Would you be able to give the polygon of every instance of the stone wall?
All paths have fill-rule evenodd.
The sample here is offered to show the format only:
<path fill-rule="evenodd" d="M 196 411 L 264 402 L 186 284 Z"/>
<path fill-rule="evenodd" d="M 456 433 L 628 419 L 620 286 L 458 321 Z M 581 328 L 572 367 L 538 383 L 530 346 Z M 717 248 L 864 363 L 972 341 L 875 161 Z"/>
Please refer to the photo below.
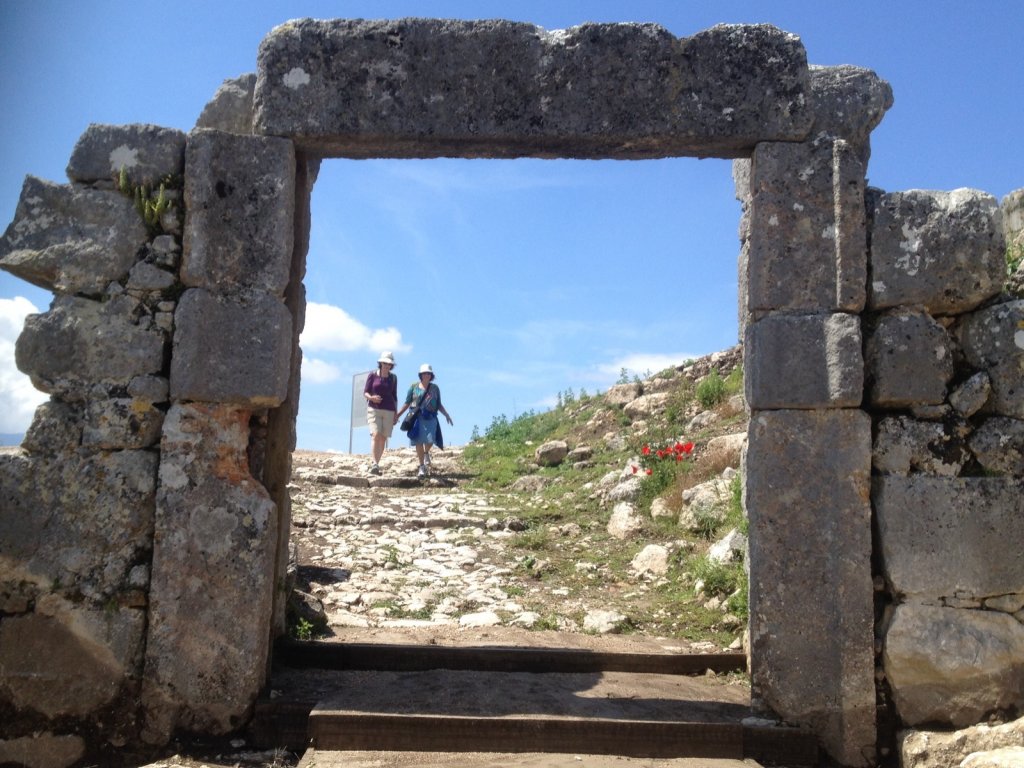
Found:
<path fill-rule="evenodd" d="M 653 25 L 590 25 L 554 32 L 511 22 L 304 21 L 275 28 L 259 48 L 259 73 L 224 82 L 190 134 L 148 126 L 90 126 L 73 152 L 65 186 L 28 178 L 13 222 L 0 242 L 0 267 L 56 293 L 49 311 L 29 318 L 17 346 L 18 364 L 51 399 L 39 409 L 20 451 L 0 456 L 0 760 L 34 751 L 65 765 L 107 750 L 166 743 L 176 731 L 226 733 L 243 725 L 265 676 L 271 638 L 284 629 L 281 595 L 290 522 L 287 488 L 298 400 L 310 194 L 321 157 L 732 157 L 743 209 L 739 280 L 750 422 L 744 499 L 750 520 L 751 668 L 756 707 L 816 734 L 829 756 L 845 766 L 870 766 L 877 758 L 876 713 L 910 725 L 925 721 L 969 722 L 1021 704 L 1022 565 L 1016 541 L 1021 539 L 1022 301 L 1000 293 L 1004 275 L 999 208 L 991 197 L 974 191 L 886 193 L 865 188 L 870 133 L 893 102 L 890 87 L 867 69 L 808 67 L 800 39 L 769 26 L 720 26 L 680 40 Z M 148 224 L 118 187 L 150 199 Z"/>

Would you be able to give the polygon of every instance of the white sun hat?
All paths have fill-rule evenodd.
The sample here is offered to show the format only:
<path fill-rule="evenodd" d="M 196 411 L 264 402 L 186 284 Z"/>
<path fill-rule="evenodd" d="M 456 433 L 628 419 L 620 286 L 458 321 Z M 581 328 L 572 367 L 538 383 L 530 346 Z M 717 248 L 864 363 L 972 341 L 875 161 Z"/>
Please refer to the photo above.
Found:
<path fill-rule="evenodd" d="M 395 365 L 394 357 L 391 351 L 382 352 L 377 362 L 380 363 L 385 363 L 390 364 L 393 368 Z"/>

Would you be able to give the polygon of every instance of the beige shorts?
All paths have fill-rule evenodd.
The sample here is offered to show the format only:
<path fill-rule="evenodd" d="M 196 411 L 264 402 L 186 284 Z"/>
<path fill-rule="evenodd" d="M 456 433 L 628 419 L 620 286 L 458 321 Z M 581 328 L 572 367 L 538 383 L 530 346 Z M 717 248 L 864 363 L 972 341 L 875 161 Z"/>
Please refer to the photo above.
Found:
<path fill-rule="evenodd" d="M 395 411 L 367 408 L 367 420 L 370 430 L 371 435 L 383 434 L 387 439 L 392 435 L 395 419 Z"/>

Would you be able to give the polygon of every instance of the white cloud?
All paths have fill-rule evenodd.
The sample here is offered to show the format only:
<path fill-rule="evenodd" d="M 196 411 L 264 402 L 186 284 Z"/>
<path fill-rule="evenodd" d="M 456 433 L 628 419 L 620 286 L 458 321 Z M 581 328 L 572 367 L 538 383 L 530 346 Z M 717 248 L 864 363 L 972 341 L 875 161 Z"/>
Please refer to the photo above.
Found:
<path fill-rule="evenodd" d="M 339 368 L 325 361 L 310 357 L 304 356 L 302 362 L 302 370 L 301 374 L 303 383 L 324 384 L 339 380 L 341 377 L 341 372 Z"/>
<path fill-rule="evenodd" d="M 701 355 L 684 353 L 662 354 L 653 354 L 635 353 L 617 359 L 611 362 L 599 365 L 597 370 L 608 376 L 618 377 L 624 368 L 630 376 L 637 375 L 642 377 L 648 373 L 655 374 L 667 368 L 677 366 L 690 359 L 695 359 Z"/>
<path fill-rule="evenodd" d="M 409 352 L 412 346 L 403 343 L 400 331 L 393 327 L 381 329 L 372 329 L 354 318 L 341 308 L 332 305 L 310 302 L 307 304 L 305 326 L 300 338 L 300 344 L 304 350 L 337 351 L 347 352 L 365 350 L 377 353 L 386 350 L 397 352 Z"/>
<path fill-rule="evenodd" d="M 17 370 L 15 362 L 15 342 L 23 327 L 26 316 L 40 311 L 27 299 L 19 296 L 12 299 L 0 299 L 0 433 L 18 434 L 23 432 L 29 427 L 35 408 L 49 397 L 34 388 L 29 378 Z"/>

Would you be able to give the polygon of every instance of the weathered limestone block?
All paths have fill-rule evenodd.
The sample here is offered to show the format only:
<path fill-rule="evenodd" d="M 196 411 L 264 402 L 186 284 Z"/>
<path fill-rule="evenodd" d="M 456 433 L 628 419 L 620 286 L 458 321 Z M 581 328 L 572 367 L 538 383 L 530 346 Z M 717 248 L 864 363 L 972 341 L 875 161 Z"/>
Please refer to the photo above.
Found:
<path fill-rule="evenodd" d="M 16 344 L 16 362 L 19 369 L 30 376 L 36 388 L 72 401 L 87 399 L 94 391 L 94 386 L 125 387 L 136 376 L 160 373 L 163 367 L 165 338 L 161 332 L 134 325 L 131 316 L 119 311 L 119 304 L 114 301 L 102 303 L 82 298 L 57 296 L 47 313 L 28 316 L 23 331 Z"/>
<path fill-rule="evenodd" d="M 74 734 L 56 734 L 49 732 L 39 732 L 25 736 L 7 739 L 0 739 L 0 764 L 8 764 L 21 765 L 27 768 L 64 768 L 78 762 L 85 754 L 85 741 L 81 736 Z"/>
<path fill-rule="evenodd" d="M 5 672 L 0 678 L 0 699 L 20 710 L 31 710 L 51 719 L 63 716 L 84 717 L 109 704 L 138 678 L 141 668 L 145 611 L 122 608 L 111 610 L 104 607 L 77 605 L 52 594 L 38 599 L 35 613 L 5 618 L 0 624 L 0 668 Z"/>
<path fill-rule="evenodd" d="M 14 219 L 0 240 L 0 268 L 46 290 L 68 294 L 80 293 L 98 294 L 112 281 L 123 279 L 135 261 L 137 252 L 148 238 L 146 228 L 131 199 L 117 192 L 85 189 L 69 185 L 59 185 L 28 175 L 24 182 Z"/>
<path fill-rule="evenodd" d="M 58 400 L 50 400 L 37 407 L 31 424 L 26 432 L 21 445 L 22 449 L 31 453 L 52 456 L 73 452 L 80 446 L 82 433 L 82 415 L 81 408 Z"/>
<path fill-rule="evenodd" d="M 866 216 L 864 207 L 865 167 L 852 146 L 844 141 L 822 137 L 802 144 L 766 142 L 758 145 L 753 154 L 750 173 L 750 233 L 746 280 L 749 312 L 783 310 L 860 312 L 864 308 L 867 263 Z"/>
<path fill-rule="evenodd" d="M 998 204 L 994 197 L 976 190 L 958 189 L 951 192 L 915 190 L 890 193 L 872 191 L 867 204 L 872 208 L 871 229 L 871 261 L 872 277 L 868 302 L 869 308 L 877 310 L 904 305 L 922 306 L 935 315 L 959 314 L 972 309 L 1001 291 L 1005 277 L 1004 242 Z"/>
<path fill-rule="evenodd" d="M 954 374 L 954 364 L 950 337 L 945 328 L 924 312 L 915 310 L 895 310 L 878 318 L 874 330 L 868 335 L 865 347 L 865 355 L 871 404 L 885 408 L 898 408 L 916 405 L 939 405 L 945 401 L 948 384 Z"/>
<path fill-rule="evenodd" d="M 663 411 L 671 398 L 671 394 L 667 392 L 657 392 L 639 396 L 625 405 L 623 410 L 625 414 L 634 420 L 647 418 L 656 413 Z"/>
<path fill-rule="evenodd" d="M 743 450 L 745 449 L 747 441 L 747 432 L 742 432 L 715 437 L 708 441 L 704 458 L 710 464 L 720 466 L 739 467 Z"/>
<path fill-rule="evenodd" d="M 1024 706 L 1024 626 L 1010 615 L 992 611 L 965 610 L 907 603 L 895 608 L 884 639 L 883 663 L 895 706 L 901 720 L 909 726 L 938 723 L 961 727 L 978 723 L 991 711 Z"/>
<path fill-rule="evenodd" d="M 788 722 L 810 726 L 830 755 L 843 766 L 867 766 L 875 761 L 875 706 L 870 487 L 871 423 L 868 415 L 858 410 L 831 410 L 754 411 L 749 425 L 744 504 L 749 520 L 750 624 L 753 699 L 758 707 L 774 712 Z"/>
<path fill-rule="evenodd" d="M 204 107 L 196 123 L 196 128 L 209 128 L 229 133 L 248 135 L 253 133 L 254 107 L 253 101 L 256 82 L 256 73 L 248 73 L 235 78 L 225 79 L 209 102 Z"/>
<path fill-rule="evenodd" d="M 855 315 L 835 313 L 807 315 L 769 315 L 747 325 L 745 339 L 745 399 L 753 409 L 858 407 L 863 399 L 864 373 L 860 319 Z"/>
<path fill-rule="evenodd" d="M 220 296 L 201 289 L 191 289 L 182 294 L 175 315 L 174 351 L 171 364 L 170 391 L 172 399 L 227 403 L 256 407 L 276 407 L 284 400 L 287 392 L 292 343 L 292 318 L 284 304 L 273 296 L 265 294 L 234 298 Z"/>
<path fill-rule="evenodd" d="M 623 406 L 640 396 L 643 390 L 641 384 L 634 382 L 628 382 L 610 387 L 605 394 L 606 402 L 611 405 Z"/>
<path fill-rule="evenodd" d="M 768 25 L 720 25 L 680 40 L 653 24 L 590 24 L 550 32 L 526 23 L 413 19 L 382 21 L 302 19 L 277 26 L 260 45 L 256 97 L 256 133 L 295 136 L 300 148 L 326 156 L 467 156 L 490 157 L 545 156 L 586 157 L 733 156 L 745 155 L 757 140 L 802 140 L 811 125 L 809 82 L 805 52 L 798 38 Z"/>
<path fill-rule="evenodd" d="M 186 152 L 186 176 L 185 191 L 186 217 L 180 280 L 186 285 L 226 293 L 250 289 L 282 296 L 289 280 L 293 243 L 295 200 L 295 152 L 291 140 L 271 137 L 243 136 L 206 129 L 196 129 L 190 135 Z"/>
<path fill-rule="evenodd" d="M 225 406 L 172 405 L 164 424 L 150 597 L 151 604 L 143 701 L 146 712 L 146 738 L 162 744 L 176 727 L 208 733 L 224 733 L 240 726 L 263 682 L 269 642 L 278 513 L 266 490 L 249 474 L 247 454 L 250 412 Z"/>
<path fill-rule="evenodd" d="M 177 276 L 152 264 L 144 262 L 138 262 L 131 270 L 125 287 L 130 291 L 162 292 L 177 284 Z"/>
<path fill-rule="evenodd" d="M 614 537 L 623 540 L 630 539 L 639 533 L 643 527 L 643 522 L 635 507 L 627 501 L 621 501 L 614 506 L 612 514 L 607 525 L 607 532 Z"/>
<path fill-rule="evenodd" d="M 100 400 L 91 400 L 86 404 L 82 429 L 82 447 L 97 450 L 139 449 L 154 446 L 159 440 L 164 414 L 150 403 L 132 398 L 113 398 Z"/>
<path fill-rule="evenodd" d="M 950 477 L 956 477 L 970 457 L 959 429 L 945 422 L 921 421 L 906 416 L 882 417 L 877 426 L 873 452 L 873 467 L 879 474 L 906 475 L 913 473 Z"/>
<path fill-rule="evenodd" d="M 987 472 L 1015 477 L 1024 477 L 1024 420 L 1001 417 L 991 417 L 984 421 L 969 438 L 968 445 L 978 462 Z"/>
<path fill-rule="evenodd" d="M 904 731 L 899 736 L 899 750 L 902 768 L 946 768 L 959 765 L 968 755 L 1024 744 L 1024 718 L 1009 722 L 992 726 L 984 724 L 969 727 L 963 730 L 952 732 L 930 731 Z"/>
<path fill-rule="evenodd" d="M 187 135 L 180 130 L 145 124 L 114 125 L 90 124 L 74 147 L 66 172 L 70 180 L 78 182 L 117 181 L 123 168 L 128 180 L 132 185 L 158 188 L 160 183 L 168 177 L 180 177 L 184 171 L 184 155 Z"/>
<path fill-rule="evenodd" d="M 568 444 L 563 440 L 546 441 L 535 450 L 535 460 L 538 465 L 543 466 L 556 466 L 562 463 L 566 458 L 569 452 Z"/>
<path fill-rule="evenodd" d="M 991 394 L 991 380 L 987 373 L 982 371 L 970 377 L 950 393 L 949 403 L 959 415 L 966 418 L 972 416 L 984 407 Z"/>
<path fill-rule="evenodd" d="M 815 136 L 822 133 L 845 140 L 856 148 L 865 148 L 861 158 L 866 165 L 868 159 L 866 151 L 870 134 L 881 121 L 884 115 L 893 104 L 893 94 L 890 84 L 878 77 L 875 72 L 860 67 L 845 65 L 828 67 L 811 65 L 810 70 L 815 120 L 812 132 Z"/>
<path fill-rule="evenodd" d="M 987 370 L 991 381 L 992 393 L 984 410 L 996 414 L 1024 419 L 1024 300 L 1014 300 L 977 311 L 966 316 L 958 323 L 956 333 L 968 363 L 973 367 Z"/>
<path fill-rule="evenodd" d="M 169 380 L 161 376 L 146 375 L 133 378 L 127 389 L 128 394 L 135 399 L 154 404 L 164 403 L 168 401 L 169 395 Z"/>
<path fill-rule="evenodd" d="M 157 458 L 152 452 L 123 450 L 78 457 L 71 455 L 32 458 L 23 454 L 0 455 L 0 589 L 8 588 L 10 594 L 34 586 L 83 595 L 100 602 L 123 593 L 129 571 L 141 559 L 147 557 L 152 544 Z"/>
<path fill-rule="evenodd" d="M 920 601 L 937 602 L 944 598 L 979 598 L 1024 592 L 1024 564 L 1020 544 L 1024 539 L 1024 480 L 1009 478 L 951 478 L 875 476 L 872 493 L 884 572 L 893 592 Z"/>

